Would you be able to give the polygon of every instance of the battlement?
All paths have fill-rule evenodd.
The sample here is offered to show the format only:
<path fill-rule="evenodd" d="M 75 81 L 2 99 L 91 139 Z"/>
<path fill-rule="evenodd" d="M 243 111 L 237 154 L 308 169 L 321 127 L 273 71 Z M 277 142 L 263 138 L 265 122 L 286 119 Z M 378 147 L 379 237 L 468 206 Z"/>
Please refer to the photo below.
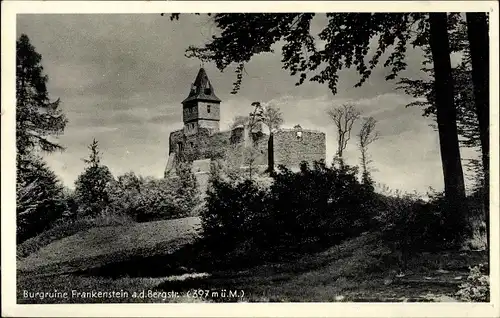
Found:
<path fill-rule="evenodd" d="M 319 130 L 310 129 L 306 129 L 300 128 L 301 129 L 293 128 L 281 128 L 275 132 L 293 132 L 300 131 L 310 133 L 314 133 L 325 134 L 325 133 Z"/>

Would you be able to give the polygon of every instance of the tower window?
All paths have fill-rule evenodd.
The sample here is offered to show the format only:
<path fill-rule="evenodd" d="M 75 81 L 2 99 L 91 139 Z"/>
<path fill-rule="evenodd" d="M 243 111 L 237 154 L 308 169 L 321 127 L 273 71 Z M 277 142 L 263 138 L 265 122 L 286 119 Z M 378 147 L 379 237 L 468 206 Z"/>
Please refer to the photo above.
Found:
<path fill-rule="evenodd" d="M 194 143 L 192 142 L 190 142 L 190 147 L 193 148 L 194 147 Z"/>
<path fill-rule="evenodd" d="M 177 145 L 178 152 L 182 152 L 183 150 L 183 146 L 182 142 L 178 142 Z"/>
<path fill-rule="evenodd" d="M 207 113 L 210 113 L 211 109 L 211 106 L 209 105 L 207 105 Z"/>
<path fill-rule="evenodd" d="M 204 88 L 204 92 L 206 95 L 210 95 L 211 93 L 211 88 L 209 82 L 207 81 Z"/>
<path fill-rule="evenodd" d="M 302 140 L 302 127 L 300 125 L 296 125 L 297 126 L 294 126 L 295 131 L 296 129 L 296 136 L 298 140 Z"/>

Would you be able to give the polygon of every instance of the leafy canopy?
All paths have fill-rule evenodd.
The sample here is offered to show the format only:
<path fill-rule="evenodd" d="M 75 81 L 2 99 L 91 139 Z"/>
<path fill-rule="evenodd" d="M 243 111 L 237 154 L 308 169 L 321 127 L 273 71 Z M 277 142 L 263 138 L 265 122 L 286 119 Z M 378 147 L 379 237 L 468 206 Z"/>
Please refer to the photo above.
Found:
<path fill-rule="evenodd" d="M 385 79 L 394 79 L 398 73 L 406 68 L 405 58 L 408 43 L 418 47 L 424 42 L 423 38 L 428 30 L 428 15 L 423 13 L 326 13 L 327 24 L 315 37 L 311 32 L 311 24 L 315 15 L 314 13 L 219 13 L 211 15 L 215 24 L 221 31 L 202 47 L 190 46 L 185 53 L 189 57 L 195 57 L 205 61 L 214 62 L 219 70 L 223 71 L 232 64 L 236 64 L 236 78 L 232 93 L 237 93 L 241 86 L 245 65 L 254 56 L 262 53 L 273 52 L 272 45 L 282 41 L 283 68 L 289 71 L 291 75 L 299 75 L 298 86 L 307 79 L 321 83 L 327 83 L 333 94 L 337 94 L 338 73 L 343 69 L 355 66 L 360 78 L 355 86 L 359 88 L 369 77 L 373 69 L 378 65 L 383 54 L 393 48 L 383 65 L 392 69 Z M 370 50 L 370 45 L 373 39 L 377 40 L 376 50 L 368 61 L 364 60 Z M 171 14 L 171 20 L 178 19 L 180 14 Z"/>
<path fill-rule="evenodd" d="M 452 74 L 454 81 L 454 104 L 457 110 L 457 124 L 458 132 L 461 137 L 461 145 L 468 147 L 480 147 L 479 125 L 475 108 L 474 96 L 472 82 L 472 69 L 467 32 L 467 27 L 465 19 L 458 14 L 450 14 L 448 17 L 448 28 L 450 43 L 450 49 L 451 53 L 458 53 L 464 56 L 458 65 L 452 69 Z M 429 78 L 421 79 L 402 78 L 398 83 L 398 89 L 403 90 L 408 94 L 419 99 L 407 105 L 422 107 L 424 116 L 436 118 L 436 103 L 434 83 L 434 73 L 432 56 L 428 40 L 428 34 L 426 33 L 424 38 L 424 59 L 421 71 L 427 74 Z"/>

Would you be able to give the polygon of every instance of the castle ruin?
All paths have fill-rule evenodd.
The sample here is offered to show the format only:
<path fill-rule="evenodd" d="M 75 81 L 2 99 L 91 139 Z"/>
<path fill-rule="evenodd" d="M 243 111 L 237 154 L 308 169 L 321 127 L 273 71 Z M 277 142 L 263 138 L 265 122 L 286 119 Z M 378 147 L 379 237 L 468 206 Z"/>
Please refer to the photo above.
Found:
<path fill-rule="evenodd" d="M 273 133 L 272 139 L 263 130 L 262 124 L 251 128 L 247 125 L 239 125 L 227 131 L 220 131 L 221 100 L 217 96 L 204 68 L 200 68 L 195 80 L 191 87 L 188 97 L 182 102 L 184 128 L 171 132 L 169 139 L 169 155 L 165 173 L 165 177 L 175 173 L 175 166 L 178 161 L 193 161 L 193 170 L 202 189 L 206 189 L 210 168 L 210 160 L 224 159 L 228 151 L 242 145 L 252 145 L 252 165 L 268 168 L 270 161 L 273 167 L 283 165 L 292 170 L 297 170 L 301 162 L 305 161 L 311 164 L 315 161 L 325 160 L 326 150 L 326 138 L 325 133 L 313 130 L 302 129 L 301 125 L 297 125 L 292 129 L 280 129 Z"/>

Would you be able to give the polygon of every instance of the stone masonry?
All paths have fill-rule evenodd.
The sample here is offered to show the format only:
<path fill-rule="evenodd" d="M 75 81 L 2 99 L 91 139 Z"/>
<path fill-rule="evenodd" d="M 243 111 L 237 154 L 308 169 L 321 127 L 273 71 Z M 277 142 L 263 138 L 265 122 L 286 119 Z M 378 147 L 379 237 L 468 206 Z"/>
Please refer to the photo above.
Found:
<path fill-rule="evenodd" d="M 326 152 L 326 134 L 319 131 L 303 129 L 298 124 L 292 129 L 281 129 L 275 132 L 271 141 L 268 135 L 263 132 L 262 127 L 256 130 L 250 131 L 246 126 L 238 126 L 229 131 L 220 131 L 221 100 L 216 96 L 212 85 L 204 69 L 201 67 L 188 96 L 182 103 L 184 128 L 171 133 L 169 139 L 169 156 L 165 173 L 165 177 L 175 176 L 175 161 L 180 160 L 188 160 L 193 162 L 193 170 L 200 184 L 201 190 L 205 190 L 209 172 L 210 160 L 224 158 L 227 151 L 236 149 L 240 145 L 254 145 L 255 150 L 252 155 L 255 159 L 253 165 L 267 166 L 270 156 L 274 162 L 274 168 L 283 165 L 294 171 L 298 169 L 301 162 L 305 161 L 312 165 L 314 161 L 325 160 Z M 240 151 L 240 155 L 245 156 L 244 152 Z M 246 161 L 242 160 L 244 167 Z"/>

